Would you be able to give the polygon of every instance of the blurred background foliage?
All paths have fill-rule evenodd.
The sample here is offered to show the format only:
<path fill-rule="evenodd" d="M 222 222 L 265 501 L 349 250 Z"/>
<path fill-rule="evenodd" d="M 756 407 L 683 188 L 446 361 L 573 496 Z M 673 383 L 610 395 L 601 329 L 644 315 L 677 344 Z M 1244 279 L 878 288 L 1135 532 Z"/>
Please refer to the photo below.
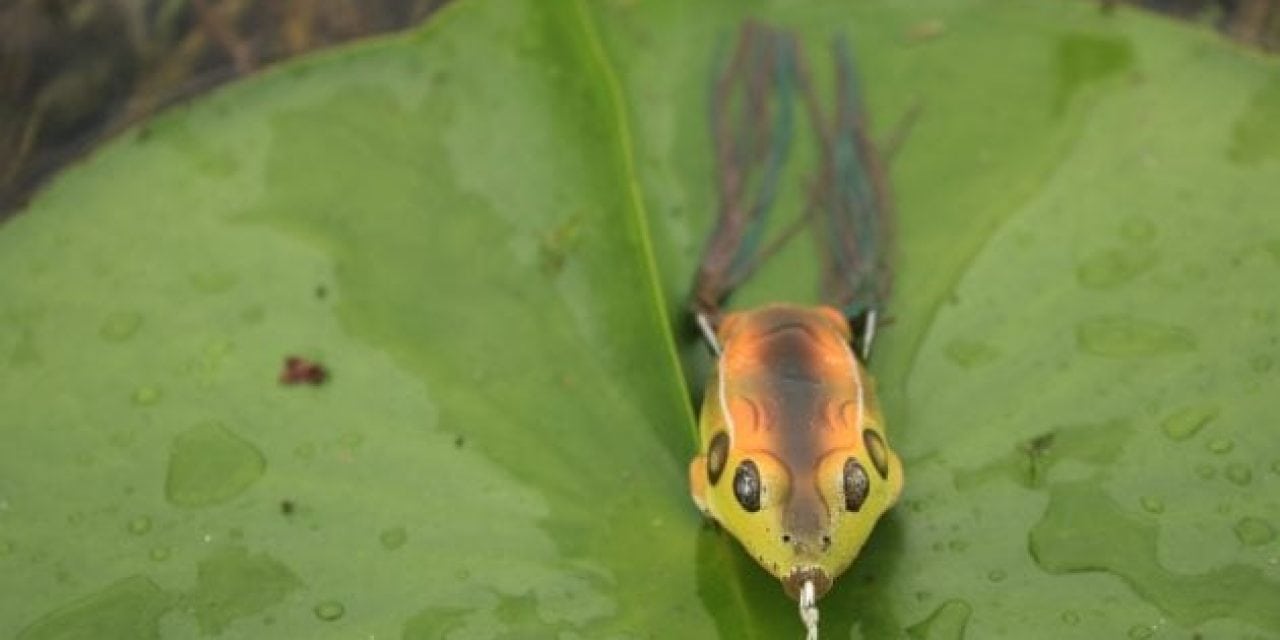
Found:
<path fill-rule="evenodd" d="M 5 0 L 0 3 L 0 220 L 20 206 L 43 179 L 100 141 L 169 104 L 196 95 L 216 85 L 293 56 L 360 37 L 399 29 L 419 23 L 450 0 L 283 0 L 267 2 L 248 0 Z M 1205 24 L 1246 45 L 1280 52 L 1280 0 L 1128 0 L 1130 4 Z M 1101 10 L 1107 10 L 1121 0 L 1102 0 Z"/>
<path fill-rule="evenodd" d="M 19 207 L 39 181 L 103 139 L 164 107 L 270 64 L 320 48 L 417 24 L 444 4 L 447 0 L 284 0 L 268 2 L 249 0 L 0 0 L 0 218 Z"/>

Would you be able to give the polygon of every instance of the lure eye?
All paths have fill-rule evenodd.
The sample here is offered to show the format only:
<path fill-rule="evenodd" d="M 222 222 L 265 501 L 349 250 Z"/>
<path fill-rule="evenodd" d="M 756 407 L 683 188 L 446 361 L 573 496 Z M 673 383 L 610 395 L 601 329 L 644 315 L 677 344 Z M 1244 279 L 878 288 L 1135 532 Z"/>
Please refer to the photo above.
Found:
<path fill-rule="evenodd" d="M 869 479 L 863 467 L 856 459 L 851 457 L 845 462 L 843 472 L 843 486 L 846 511 L 857 512 L 865 502 L 869 489 Z"/>
<path fill-rule="evenodd" d="M 726 432 L 720 430 L 712 439 L 708 447 L 706 465 L 709 483 L 714 486 L 720 478 L 724 470 L 727 461 L 728 451 L 728 437 Z"/>
<path fill-rule="evenodd" d="M 748 512 L 756 512 L 760 510 L 761 484 L 758 468 L 752 460 L 745 460 L 736 468 L 733 484 L 734 494 L 742 508 Z"/>
<path fill-rule="evenodd" d="M 881 478 L 887 478 L 888 474 L 888 457 L 887 448 L 881 436 L 875 431 L 871 429 L 865 429 L 863 433 L 864 444 L 868 452 L 872 462 Z"/>

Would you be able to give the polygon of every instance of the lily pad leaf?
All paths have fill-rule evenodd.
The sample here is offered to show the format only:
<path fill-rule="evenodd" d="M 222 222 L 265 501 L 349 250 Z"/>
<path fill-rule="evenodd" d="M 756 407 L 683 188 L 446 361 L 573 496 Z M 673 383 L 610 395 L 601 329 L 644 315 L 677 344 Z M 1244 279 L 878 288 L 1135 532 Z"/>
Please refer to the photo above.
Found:
<path fill-rule="evenodd" d="M 1275 594 L 1280 452 L 1273 430 L 1280 359 L 1280 229 L 1271 213 L 1280 191 L 1280 163 L 1255 141 L 1280 138 L 1274 98 L 1277 67 L 1190 28 L 1122 9 L 1104 15 L 1085 3 L 989 7 L 976 1 L 816 6 L 773 2 L 458 1 L 418 31 L 322 53 L 269 71 L 140 125 L 64 174 L 0 230 L 0 637 L 778 638 L 800 635 L 794 604 L 727 536 L 702 522 L 686 493 L 697 387 L 708 363 L 681 334 L 678 313 L 715 205 L 704 101 L 716 43 L 748 15 L 795 27 L 825 70 L 824 41 L 838 31 L 850 34 L 878 132 L 918 103 L 922 116 L 892 163 L 899 213 L 894 323 L 883 331 L 874 362 L 893 446 L 907 463 L 907 494 L 850 572 L 821 604 L 824 638 L 1268 636 L 1280 633 L 1268 594 Z M 813 299 L 815 264 L 808 240 L 795 242 L 769 262 L 736 303 Z M 799 149 L 776 218 L 783 225 L 802 210 L 805 149 Z M 288 357 L 319 363 L 328 374 L 318 386 L 279 382 Z"/>

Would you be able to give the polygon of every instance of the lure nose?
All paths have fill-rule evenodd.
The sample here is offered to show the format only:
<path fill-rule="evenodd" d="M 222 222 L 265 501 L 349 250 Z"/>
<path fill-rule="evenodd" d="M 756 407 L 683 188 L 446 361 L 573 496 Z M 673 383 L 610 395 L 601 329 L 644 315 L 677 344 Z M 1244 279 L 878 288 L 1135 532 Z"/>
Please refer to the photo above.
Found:
<path fill-rule="evenodd" d="M 820 598 L 828 592 L 832 585 L 832 579 L 820 568 L 815 566 L 795 567 L 783 582 L 784 591 L 794 600 L 799 600 L 801 591 L 806 582 L 812 582 L 816 598 Z"/>
<path fill-rule="evenodd" d="M 796 562 L 812 561 L 812 559 L 826 552 L 831 545 L 831 536 L 825 533 L 809 532 L 797 533 L 787 532 L 782 537 L 782 542 L 789 546 L 795 557 Z"/>

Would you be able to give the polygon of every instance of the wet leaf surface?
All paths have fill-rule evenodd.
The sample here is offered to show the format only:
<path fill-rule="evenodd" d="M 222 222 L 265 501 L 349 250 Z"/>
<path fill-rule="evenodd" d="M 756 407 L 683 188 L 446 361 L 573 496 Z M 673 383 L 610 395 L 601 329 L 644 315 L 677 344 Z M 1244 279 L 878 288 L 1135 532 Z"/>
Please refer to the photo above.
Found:
<path fill-rule="evenodd" d="M 0 592 L 0 637 L 359 637 L 450 638 L 799 636 L 794 606 L 730 539 L 699 521 L 684 487 L 693 431 L 684 368 L 696 389 L 706 364 L 672 327 L 714 206 L 704 103 L 715 45 L 745 13 L 738 3 L 504 3 L 459 2 L 422 31 L 295 62 L 153 120 L 66 174 L 0 231 Z M 1280 164 L 1262 141 L 1277 137 L 1275 66 L 1183 26 L 1121 10 L 1105 17 L 1088 5 L 998 6 L 975 2 L 819 8 L 762 3 L 748 10 L 803 32 L 817 70 L 827 69 L 822 42 L 837 29 L 852 34 L 878 132 L 917 103 L 922 117 L 892 164 L 900 213 L 898 294 L 874 361 L 893 443 L 908 465 L 905 501 L 880 527 L 855 567 L 822 603 L 824 637 L 893 638 L 1257 636 L 1280 634 L 1272 600 L 1280 588 L 1280 444 L 1275 436 L 1280 347 L 1280 228 L 1274 220 Z M 803 238 L 773 260 L 737 302 L 813 299 L 812 249 Z M 280 385 L 280 363 L 291 354 L 326 365 L 323 385 Z M 779 200 L 779 225 L 799 211 L 802 161 Z"/>

